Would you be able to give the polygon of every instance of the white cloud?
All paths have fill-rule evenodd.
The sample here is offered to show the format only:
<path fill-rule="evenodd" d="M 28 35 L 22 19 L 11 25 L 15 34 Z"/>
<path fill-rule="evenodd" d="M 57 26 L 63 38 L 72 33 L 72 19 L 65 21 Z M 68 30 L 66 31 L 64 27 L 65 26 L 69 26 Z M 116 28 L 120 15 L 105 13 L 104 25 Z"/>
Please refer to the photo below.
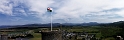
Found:
<path fill-rule="evenodd" d="M 0 4 L 0 12 L 3 14 L 12 15 L 12 5 L 7 3 L 9 3 L 9 1 L 5 0 L 0 0 L 1 1 Z"/>
<path fill-rule="evenodd" d="M 42 14 L 43 15 L 46 11 L 47 6 L 48 7 L 53 3 L 55 2 L 52 0 L 28 0 L 27 5 L 30 6 L 30 11 L 34 11 L 38 12 L 39 15 L 40 13 L 40 18 Z"/>
<path fill-rule="evenodd" d="M 81 22 L 88 21 L 86 22 L 93 21 L 97 21 L 101 22 L 101 20 L 105 20 L 105 22 L 113 22 L 109 20 L 111 20 L 115 21 L 122 20 L 124 19 L 119 18 L 118 20 L 116 19 L 110 19 L 107 17 L 112 16 L 110 17 L 114 16 L 110 14 L 116 14 L 120 16 L 124 17 L 123 15 L 124 11 L 123 10 L 115 12 L 100 12 L 104 10 L 109 10 L 115 8 L 124 8 L 124 0 L 58 0 L 60 1 L 56 0 L 13 0 L 14 3 L 13 4 L 9 4 L 9 6 L 4 5 L 9 2 L 11 1 L 9 0 L 10 1 L 6 0 L 0 0 L 1 1 L 0 4 L 1 5 L 0 8 L 0 12 L 4 13 L 5 14 L 13 15 L 13 12 L 12 11 L 13 7 L 20 5 L 18 4 L 21 3 L 26 6 L 28 7 L 29 11 L 33 12 L 32 11 L 36 13 L 29 13 L 27 14 L 25 10 L 24 9 L 20 9 L 20 13 L 21 12 L 25 15 L 34 14 L 35 14 L 34 16 L 39 18 L 44 22 L 48 22 L 50 21 L 50 17 L 46 15 L 44 15 L 46 12 L 46 8 L 48 7 L 52 7 L 54 11 L 52 11 L 56 14 L 53 14 L 53 20 L 62 19 L 64 20 L 70 18 L 70 22 L 75 22 L 73 23 L 77 22 Z M 93 17 L 89 17 L 88 19 L 90 19 L 92 20 L 89 20 L 89 21 L 84 18 L 86 18 L 88 17 L 85 17 L 87 14 L 92 14 L 92 12 L 97 12 L 94 14 L 98 16 L 94 19 L 92 19 Z M 102 15 L 110 15 L 108 16 L 100 16 Z M 81 17 L 82 15 L 83 17 Z"/>
<path fill-rule="evenodd" d="M 124 17 L 124 10 L 122 10 L 118 12 L 115 13 L 117 14 L 123 17 Z"/>
<path fill-rule="evenodd" d="M 123 4 L 124 4 L 124 1 L 123 0 L 68 0 L 68 1 L 65 1 L 65 4 L 63 4 L 63 6 L 56 11 L 57 14 L 55 16 L 58 15 L 58 16 L 65 16 L 66 15 L 66 18 L 68 18 L 70 17 L 73 18 L 73 19 L 80 18 L 80 20 L 83 19 L 80 16 L 83 16 L 87 14 L 91 14 L 90 12 L 99 12 L 96 14 L 97 16 L 101 16 L 94 19 L 91 19 L 90 21 L 92 20 L 92 21 L 95 21 L 95 20 L 98 21 L 99 20 L 99 22 L 101 22 L 101 20 L 103 20 L 104 19 L 105 20 L 105 22 L 111 22 L 111 21 L 109 21 L 110 20 L 109 18 L 106 18 L 110 16 L 114 16 L 110 14 L 117 14 L 121 16 L 123 16 L 122 14 L 124 13 L 108 12 L 107 13 L 106 12 L 100 12 L 104 10 L 109 10 L 114 8 L 123 8 L 124 6 Z M 118 20 L 123 20 L 123 19 L 118 19 L 118 20 L 115 19 L 110 19 L 115 21 L 118 21 Z M 100 15 L 110 15 L 105 17 Z M 100 18 L 103 18 L 103 19 L 100 19 Z M 93 17 L 91 17 L 89 19 Z M 82 22 L 81 20 L 80 22 Z M 72 22 L 74 22 L 72 21 Z M 105 18 L 105 19 L 104 18 Z"/>

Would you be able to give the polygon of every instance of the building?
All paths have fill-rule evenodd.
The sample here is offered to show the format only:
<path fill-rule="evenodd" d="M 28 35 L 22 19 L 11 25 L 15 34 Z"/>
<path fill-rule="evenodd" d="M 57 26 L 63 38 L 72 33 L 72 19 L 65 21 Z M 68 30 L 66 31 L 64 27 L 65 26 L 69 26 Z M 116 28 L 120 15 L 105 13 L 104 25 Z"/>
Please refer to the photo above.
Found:
<path fill-rule="evenodd" d="M 4 35 L 0 35 L 0 40 L 8 40 L 8 35 L 6 35 L 2 34 Z"/>

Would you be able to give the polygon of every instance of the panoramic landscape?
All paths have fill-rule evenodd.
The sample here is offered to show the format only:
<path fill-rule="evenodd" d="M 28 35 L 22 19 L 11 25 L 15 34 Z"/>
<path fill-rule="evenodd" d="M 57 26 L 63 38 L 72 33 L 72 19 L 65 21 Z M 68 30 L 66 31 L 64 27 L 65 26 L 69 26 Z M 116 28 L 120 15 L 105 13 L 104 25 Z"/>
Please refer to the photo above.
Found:
<path fill-rule="evenodd" d="M 0 0 L 1 1 L 0 4 L 0 40 L 124 40 L 124 15 L 124 0 Z"/>

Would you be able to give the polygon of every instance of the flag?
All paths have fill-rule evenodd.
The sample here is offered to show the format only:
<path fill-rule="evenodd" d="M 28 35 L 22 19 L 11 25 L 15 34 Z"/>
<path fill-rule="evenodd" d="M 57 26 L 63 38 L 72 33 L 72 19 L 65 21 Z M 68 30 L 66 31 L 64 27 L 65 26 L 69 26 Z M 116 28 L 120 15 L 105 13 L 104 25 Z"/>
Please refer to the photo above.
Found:
<path fill-rule="evenodd" d="M 47 10 L 48 12 L 52 12 L 52 8 L 48 7 Z"/>

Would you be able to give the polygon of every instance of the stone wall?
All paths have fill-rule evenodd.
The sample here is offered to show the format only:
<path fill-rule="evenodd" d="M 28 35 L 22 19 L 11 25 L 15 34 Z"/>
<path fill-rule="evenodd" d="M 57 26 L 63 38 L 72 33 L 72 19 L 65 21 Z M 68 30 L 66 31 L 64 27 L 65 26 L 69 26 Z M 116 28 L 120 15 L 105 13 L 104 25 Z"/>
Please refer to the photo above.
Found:
<path fill-rule="evenodd" d="M 60 31 L 48 31 L 46 32 L 41 32 L 42 36 L 42 40 L 62 40 L 62 32 Z"/>

